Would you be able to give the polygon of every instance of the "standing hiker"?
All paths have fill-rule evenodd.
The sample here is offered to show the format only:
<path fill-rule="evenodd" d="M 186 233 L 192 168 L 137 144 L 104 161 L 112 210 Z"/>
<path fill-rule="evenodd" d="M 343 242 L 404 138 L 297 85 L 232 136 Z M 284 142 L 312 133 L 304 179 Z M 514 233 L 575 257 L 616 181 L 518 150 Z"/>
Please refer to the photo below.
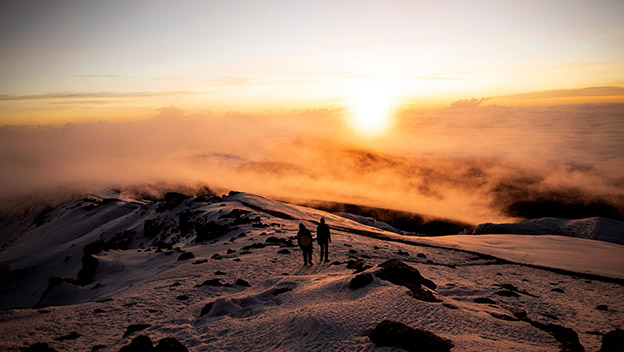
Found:
<path fill-rule="evenodd" d="M 299 230 L 297 236 L 298 243 L 302 251 L 304 260 L 304 265 L 313 265 L 312 260 L 313 245 L 312 236 L 311 232 L 301 223 L 299 225 Z"/>
<path fill-rule="evenodd" d="M 320 261 L 323 261 L 323 256 L 325 261 L 328 261 L 328 243 L 331 242 L 331 238 L 330 231 L 328 226 L 325 222 L 325 218 L 321 218 L 320 223 L 317 228 L 317 240 L 320 247 Z"/>

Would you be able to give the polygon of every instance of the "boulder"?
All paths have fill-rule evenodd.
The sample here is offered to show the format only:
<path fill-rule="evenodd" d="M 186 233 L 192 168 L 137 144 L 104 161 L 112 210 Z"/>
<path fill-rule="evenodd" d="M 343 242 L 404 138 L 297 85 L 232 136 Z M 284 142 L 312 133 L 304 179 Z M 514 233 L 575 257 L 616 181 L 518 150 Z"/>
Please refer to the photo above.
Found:
<path fill-rule="evenodd" d="M 603 335 L 602 340 L 602 344 L 601 348 L 598 352 L 624 352 L 624 330 L 619 329 L 615 329 Z"/>
<path fill-rule="evenodd" d="M 369 273 L 363 273 L 354 277 L 350 282 L 349 287 L 351 290 L 355 290 L 361 288 L 362 288 L 370 284 L 373 280 L 373 275 Z"/>
<path fill-rule="evenodd" d="M 410 351 L 448 352 L 453 345 L 451 341 L 439 337 L 431 332 L 419 329 L 412 328 L 404 324 L 397 322 L 388 320 L 384 320 L 373 329 L 370 334 L 370 339 L 378 345 L 383 346 L 398 347 Z"/>
<path fill-rule="evenodd" d="M 130 344 L 122 347 L 118 352 L 153 352 L 155 351 L 151 340 L 148 336 L 142 335 L 133 339 Z"/>
<path fill-rule="evenodd" d="M 176 339 L 172 337 L 167 337 L 162 339 L 161 339 L 155 349 L 155 352 L 188 352 L 189 350 L 182 344 Z"/>
<path fill-rule="evenodd" d="M 123 335 L 123 337 L 126 337 L 130 335 L 135 332 L 143 330 L 151 326 L 150 324 L 133 324 L 128 326 L 127 327 L 127 328 Z"/>

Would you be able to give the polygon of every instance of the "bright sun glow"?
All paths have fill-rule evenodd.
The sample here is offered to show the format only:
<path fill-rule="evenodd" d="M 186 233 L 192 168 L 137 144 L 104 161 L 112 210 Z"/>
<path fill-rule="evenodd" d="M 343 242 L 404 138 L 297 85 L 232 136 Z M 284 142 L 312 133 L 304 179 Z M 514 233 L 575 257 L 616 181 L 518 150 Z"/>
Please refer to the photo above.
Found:
<path fill-rule="evenodd" d="M 352 112 L 351 121 L 352 127 L 358 132 L 365 135 L 379 135 L 384 133 L 389 126 L 390 94 L 388 89 L 384 86 L 380 84 L 364 84 L 358 87 L 351 102 L 351 108 Z"/>

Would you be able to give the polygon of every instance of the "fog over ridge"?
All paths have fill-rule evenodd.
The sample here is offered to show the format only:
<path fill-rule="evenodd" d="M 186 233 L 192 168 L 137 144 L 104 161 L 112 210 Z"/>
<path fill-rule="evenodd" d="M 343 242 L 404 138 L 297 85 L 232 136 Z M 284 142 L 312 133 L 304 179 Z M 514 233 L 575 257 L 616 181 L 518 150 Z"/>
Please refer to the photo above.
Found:
<path fill-rule="evenodd" d="M 478 100 L 461 102 L 448 108 L 433 110 L 401 110 L 394 117 L 394 129 L 389 136 L 372 139 L 361 138 L 348 130 L 344 118 L 345 111 L 319 110 L 287 115 L 195 114 L 172 107 L 162 109 L 153 119 L 131 122 L 70 124 L 63 126 L 2 126 L 0 130 L 0 196 L 2 209 L 15 208 L 17 200 L 32 199 L 38 194 L 47 197 L 56 190 L 81 192 L 101 188 L 120 188 L 151 184 L 172 187 L 231 189 L 278 197 L 344 202 L 395 209 L 475 223 L 545 215 L 577 217 L 592 214 L 624 218 L 624 161 L 620 151 L 624 149 L 624 104 L 600 104 L 513 108 L 493 105 L 485 106 Z"/>

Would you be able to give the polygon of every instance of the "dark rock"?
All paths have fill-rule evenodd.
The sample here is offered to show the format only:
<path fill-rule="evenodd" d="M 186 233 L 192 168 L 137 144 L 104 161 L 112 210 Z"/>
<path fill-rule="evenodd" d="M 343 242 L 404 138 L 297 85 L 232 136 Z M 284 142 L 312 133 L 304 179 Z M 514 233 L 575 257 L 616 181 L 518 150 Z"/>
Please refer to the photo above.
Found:
<path fill-rule="evenodd" d="M 483 297 L 479 297 L 472 300 L 476 303 L 483 304 L 495 304 L 495 303 L 492 299 Z"/>
<path fill-rule="evenodd" d="M 178 257 L 177 261 L 180 261 L 187 260 L 195 258 L 194 254 L 191 252 L 184 252 Z"/>
<path fill-rule="evenodd" d="M 373 246 L 373 249 L 377 250 L 381 249 L 377 246 Z"/>
<path fill-rule="evenodd" d="M 361 269 L 365 264 L 366 263 L 362 260 L 358 259 L 356 260 L 350 260 L 348 261 L 346 266 L 348 269 L 352 269 L 361 270 Z"/>
<path fill-rule="evenodd" d="M 608 311 L 608 306 L 606 305 L 597 305 L 595 309 L 604 311 Z"/>
<path fill-rule="evenodd" d="M 279 245 L 283 247 L 294 247 L 296 246 L 292 240 L 283 238 L 279 238 L 273 236 L 269 237 L 265 240 L 265 243 Z"/>
<path fill-rule="evenodd" d="M 403 251 L 399 249 L 397 252 L 397 254 L 404 256 L 410 256 L 410 254 L 408 252 L 404 251 Z"/>
<path fill-rule="evenodd" d="M 258 249 L 265 248 L 266 246 L 266 244 L 258 242 L 252 244 L 251 245 L 245 246 L 241 248 L 243 251 L 248 251 L 252 249 Z"/>
<path fill-rule="evenodd" d="M 175 208 L 186 199 L 193 197 L 175 192 L 167 192 L 164 197 L 164 199 L 158 206 L 156 211 L 161 211 L 171 210 Z"/>
<path fill-rule="evenodd" d="M 377 276 L 381 279 L 391 282 L 398 285 L 402 285 L 407 287 L 415 285 L 419 287 L 422 285 L 431 289 L 435 290 L 437 286 L 435 283 L 430 280 L 426 279 L 420 274 L 418 270 L 396 259 L 392 259 L 378 265 L 378 266 L 383 268 L 381 272 Z"/>
<path fill-rule="evenodd" d="M 206 286 L 210 286 L 219 287 L 223 286 L 223 283 L 219 280 L 221 279 L 208 279 L 210 280 L 206 280 L 201 284 L 195 286 L 197 287 Z"/>
<path fill-rule="evenodd" d="M 174 287 L 181 286 L 181 283 L 179 282 L 175 282 L 168 287 Z"/>
<path fill-rule="evenodd" d="M 363 273 L 356 276 L 350 281 L 349 288 L 352 290 L 362 288 L 370 284 L 373 280 L 373 275 L 369 273 Z"/>
<path fill-rule="evenodd" d="M 58 352 L 58 351 L 50 347 L 49 347 L 47 343 L 35 343 L 27 348 L 24 352 Z"/>
<path fill-rule="evenodd" d="M 143 234 L 145 238 L 154 238 L 160 235 L 165 229 L 165 223 L 158 221 L 155 219 L 148 219 L 144 221 L 143 232 Z"/>
<path fill-rule="evenodd" d="M 244 255 L 251 254 L 252 252 L 248 250 L 244 250 L 239 253 L 240 255 Z"/>
<path fill-rule="evenodd" d="M 187 348 L 176 339 L 172 337 L 167 337 L 162 339 L 161 339 L 155 349 L 155 352 L 188 352 L 188 348 Z"/>
<path fill-rule="evenodd" d="M 77 275 L 75 282 L 76 285 L 83 286 L 87 285 L 93 282 L 94 280 L 96 270 L 99 263 L 96 258 L 89 254 L 84 254 L 82 258 L 81 257 L 82 266 Z"/>
<path fill-rule="evenodd" d="M 565 293 L 565 291 L 563 289 L 559 288 L 555 288 L 551 289 L 551 291 L 561 293 Z"/>
<path fill-rule="evenodd" d="M 41 314 L 46 314 L 50 313 L 50 311 L 41 309 L 42 310 L 38 310 L 38 313 Z"/>
<path fill-rule="evenodd" d="M 93 352 L 106 348 L 106 345 L 104 345 L 98 344 L 100 345 L 96 345 L 92 346 L 91 351 Z"/>
<path fill-rule="evenodd" d="M 199 222 L 195 223 L 195 230 L 197 235 L 195 241 L 196 242 L 201 242 L 214 239 L 222 236 L 230 232 L 231 228 L 226 225 L 220 225 L 213 221 L 207 223 L 203 223 Z"/>
<path fill-rule="evenodd" d="M 106 313 L 106 311 L 101 309 L 95 309 L 94 312 L 95 313 L 99 314 Z"/>
<path fill-rule="evenodd" d="M 289 254 L 291 253 L 288 249 L 284 248 L 279 250 L 276 252 L 279 254 Z"/>
<path fill-rule="evenodd" d="M 206 259 L 200 259 L 202 260 L 197 260 L 191 263 L 194 265 L 202 264 L 208 262 L 208 260 Z"/>
<path fill-rule="evenodd" d="M 83 247 L 83 254 L 88 254 L 95 255 L 100 253 L 101 251 L 108 250 L 108 246 L 103 240 L 99 240 L 88 244 Z"/>
<path fill-rule="evenodd" d="M 371 259 L 371 256 L 364 254 L 359 255 L 363 258 L 367 259 Z"/>
<path fill-rule="evenodd" d="M 154 246 L 161 250 L 173 250 L 173 245 L 169 243 L 162 241 L 158 241 L 153 244 L 153 246 Z"/>
<path fill-rule="evenodd" d="M 243 286 L 245 287 L 249 287 L 251 286 L 248 282 L 240 278 L 235 281 L 235 285 Z"/>
<path fill-rule="evenodd" d="M 292 291 L 292 288 L 285 287 L 282 287 L 278 288 L 274 288 L 270 290 L 271 294 L 274 296 L 275 296 L 288 292 Z"/>
<path fill-rule="evenodd" d="M 505 307 L 505 309 L 509 311 L 511 313 L 517 318 L 521 320 L 526 320 L 527 318 L 527 312 L 523 310 L 514 308 L 512 307 Z"/>
<path fill-rule="evenodd" d="M 519 294 L 513 291 L 506 290 L 503 290 L 495 292 L 495 294 L 500 296 L 507 297 L 519 297 Z"/>
<path fill-rule="evenodd" d="M 74 331 L 66 335 L 64 335 L 53 339 L 56 341 L 73 340 L 83 336 L 78 333 Z"/>
<path fill-rule="evenodd" d="M 214 271 L 214 275 L 222 275 L 220 276 L 226 275 L 226 273 L 219 270 L 215 272 Z"/>
<path fill-rule="evenodd" d="M 502 320 L 509 321 L 518 321 L 518 319 L 514 317 L 512 317 L 508 315 L 494 312 L 490 312 L 490 315 L 495 318 Z"/>
<path fill-rule="evenodd" d="M 419 253 L 418 252 L 417 257 L 426 259 L 427 258 L 425 254 L 421 253 Z"/>
<path fill-rule="evenodd" d="M 230 249 L 229 248 L 226 252 L 226 254 L 232 254 L 236 253 L 236 250 Z"/>
<path fill-rule="evenodd" d="M 601 349 L 597 352 L 624 352 L 624 330 L 620 329 L 615 329 L 603 335 L 602 340 L 602 344 Z"/>
<path fill-rule="evenodd" d="M 348 247 L 353 247 L 350 245 L 345 243 L 344 245 L 343 243 L 343 246 Z"/>
<path fill-rule="evenodd" d="M 122 347 L 118 352 L 153 352 L 155 351 L 151 340 L 148 336 L 142 335 L 133 339 L 130 344 Z"/>
<path fill-rule="evenodd" d="M 220 254 L 216 253 L 212 255 L 211 258 L 211 259 L 218 260 L 224 259 L 223 258 Z"/>
<path fill-rule="evenodd" d="M 545 324 L 530 320 L 529 321 L 530 324 L 537 328 L 547 332 L 553 336 L 560 344 L 561 350 L 567 352 L 584 352 L 584 347 L 580 344 L 577 333 L 573 329 L 569 328 L 556 324 Z"/>
<path fill-rule="evenodd" d="M 459 308 L 458 307 L 452 304 L 448 303 L 442 303 L 443 306 L 448 308 L 451 309 L 455 310 Z"/>
<path fill-rule="evenodd" d="M 353 249 L 351 249 L 347 252 L 350 254 L 357 254 L 357 251 Z"/>
<path fill-rule="evenodd" d="M 186 295 L 180 295 L 175 298 L 178 300 L 187 300 L 190 298 Z"/>
<path fill-rule="evenodd" d="M 124 338 L 135 332 L 143 330 L 150 327 L 152 325 L 148 324 L 131 324 L 133 325 L 129 325 L 123 335 Z"/>
<path fill-rule="evenodd" d="M 380 323 L 371 331 L 370 338 L 376 345 L 385 346 L 398 347 L 409 351 L 448 352 L 453 345 L 450 341 L 443 339 L 432 333 L 421 329 L 415 329 L 401 323 L 388 320 L 385 320 Z"/>
<path fill-rule="evenodd" d="M 209 313 L 213 306 L 215 302 L 212 302 L 205 304 L 201 311 L 200 316 L 202 316 Z"/>

